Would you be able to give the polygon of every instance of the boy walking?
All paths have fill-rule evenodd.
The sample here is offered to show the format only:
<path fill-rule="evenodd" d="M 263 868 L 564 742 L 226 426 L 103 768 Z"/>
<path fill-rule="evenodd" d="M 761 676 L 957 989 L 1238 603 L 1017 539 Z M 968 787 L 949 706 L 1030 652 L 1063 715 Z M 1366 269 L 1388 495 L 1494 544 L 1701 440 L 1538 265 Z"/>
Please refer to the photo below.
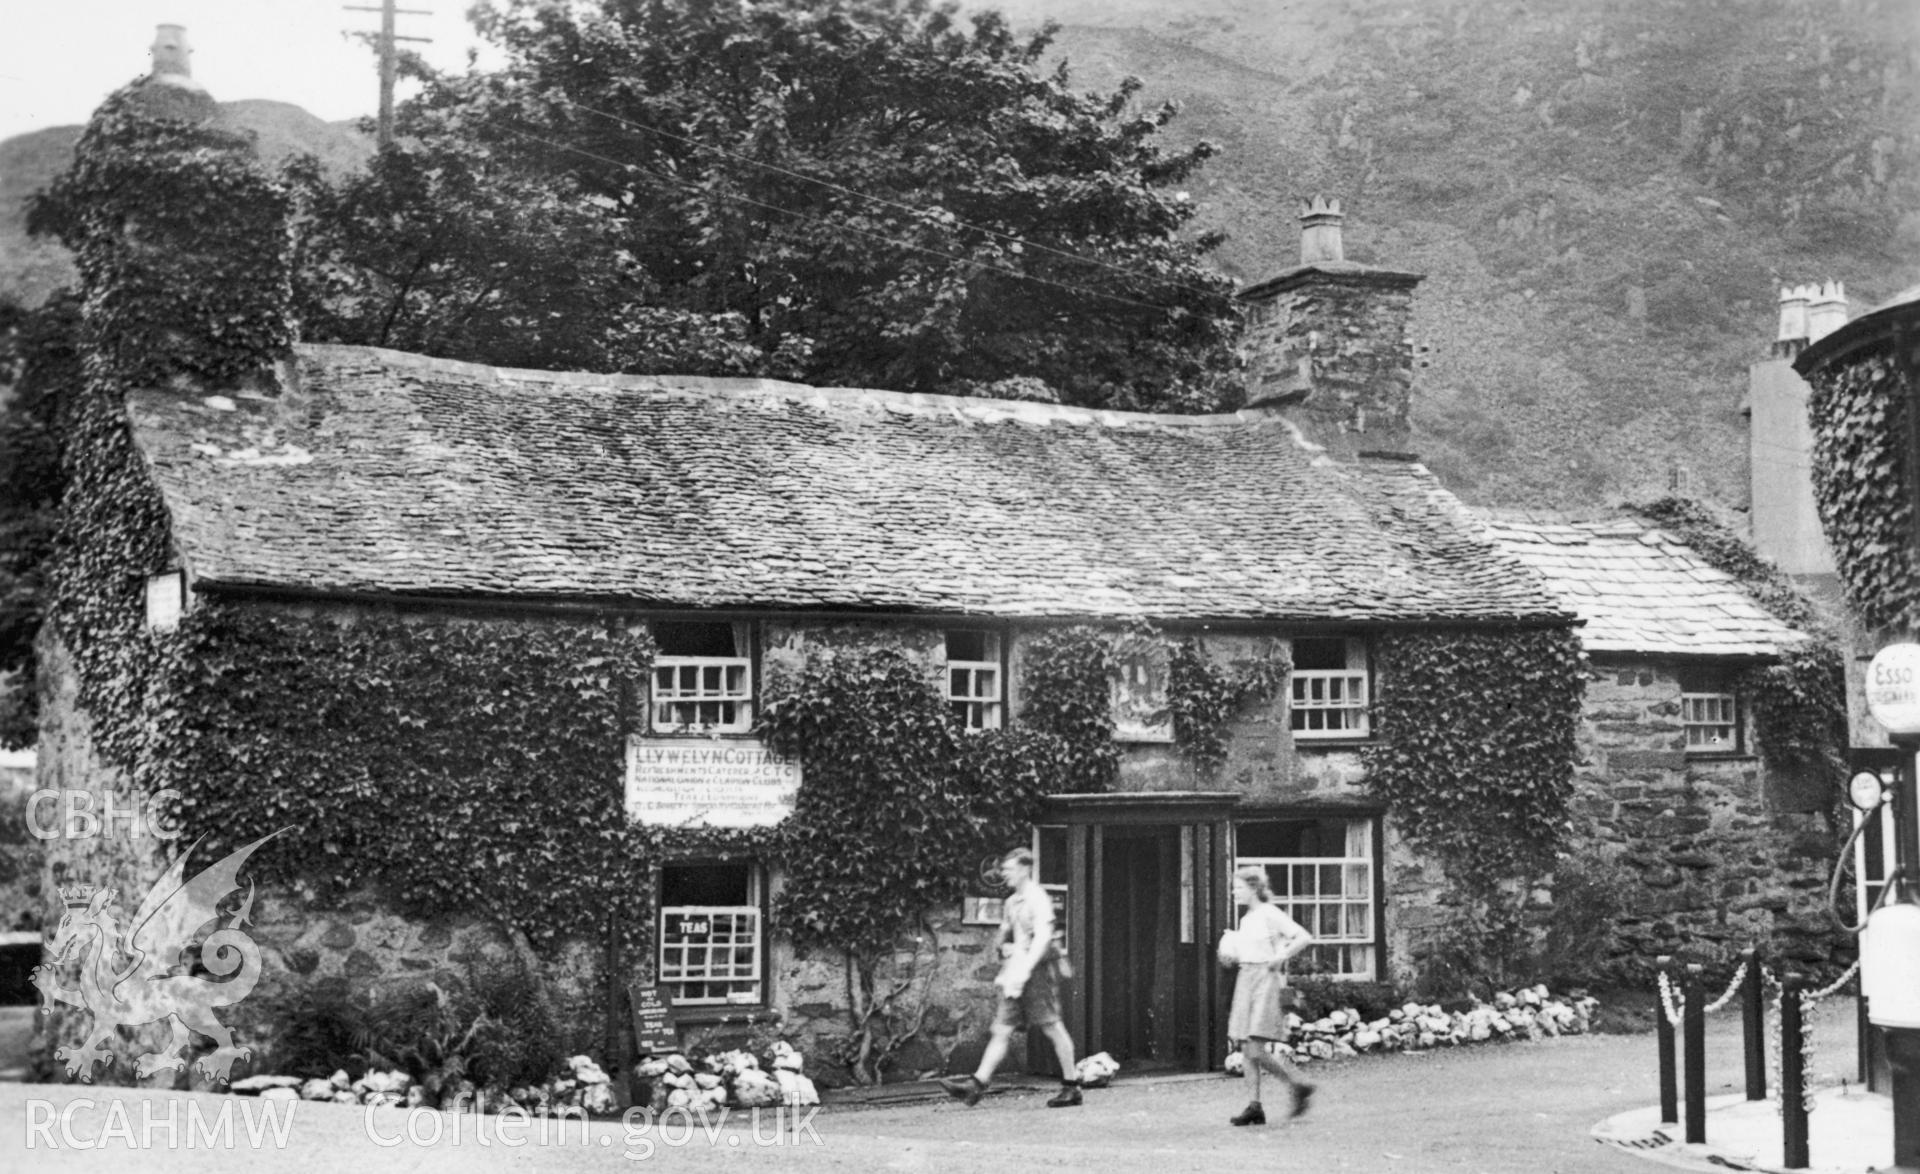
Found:
<path fill-rule="evenodd" d="M 1082 1104 L 1082 1092 L 1075 1075 L 1073 1043 L 1060 1017 L 1060 955 L 1054 944 L 1052 898 L 1034 878 L 1032 851 L 1022 848 L 1009 851 L 1001 861 L 1001 879 L 1012 891 L 1005 903 L 1002 931 L 1002 967 L 995 981 L 1000 995 L 988 1043 L 975 1074 L 941 1079 L 947 1092 L 970 1106 L 977 1104 L 989 1087 L 993 1074 L 1008 1052 L 1012 1031 L 1020 1020 L 1043 1032 L 1054 1048 L 1063 1079 L 1061 1090 L 1046 1102 L 1049 1107 L 1068 1107 Z"/>

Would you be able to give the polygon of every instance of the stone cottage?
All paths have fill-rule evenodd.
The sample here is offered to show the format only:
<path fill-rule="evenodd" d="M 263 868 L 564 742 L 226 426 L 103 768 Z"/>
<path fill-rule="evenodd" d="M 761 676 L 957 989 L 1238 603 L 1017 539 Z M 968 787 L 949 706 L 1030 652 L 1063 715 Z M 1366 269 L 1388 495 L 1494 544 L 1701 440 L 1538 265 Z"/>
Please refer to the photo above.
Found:
<path fill-rule="evenodd" d="M 1309 207 L 1301 266 L 1248 291 L 1255 365 L 1285 365 L 1250 408 L 1228 415 L 1185 417 L 740 380 L 510 371 L 368 348 L 300 345 L 269 383 L 128 388 L 122 453 L 102 476 L 153 503 L 139 532 L 100 549 L 101 589 L 144 617 L 129 638 L 179 672 L 296 674 L 316 668 L 297 659 L 227 664 L 211 637 L 180 638 L 198 609 L 348 626 L 390 621 L 512 636 L 535 629 L 648 632 L 657 648 L 639 702 L 602 749 L 606 765 L 568 784 L 622 799 L 627 820 L 666 828 L 766 826 L 784 817 L 807 778 L 755 738 L 754 718 L 817 650 L 879 643 L 910 654 L 967 729 L 1020 726 L 1033 640 L 1068 625 L 1153 625 L 1223 666 L 1285 656 L 1291 671 L 1275 692 L 1232 716 L 1221 763 L 1205 769 L 1175 744 L 1163 657 L 1123 654 L 1111 688 L 1119 771 L 1106 793 L 1053 796 L 1031 832 L 1043 882 L 1058 894 L 1080 971 L 1067 1011 L 1077 1041 L 1123 1059 L 1209 1068 L 1222 1058 L 1226 987 L 1210 946 L 1234 917 L 1228 879 L 1235 864 L 1263 864 L 1286 904 L 1320 937 L 1308 965 L 1331 978 L 1411 980 L 1445 877 L 1412 849 L 1364 778 L 1377 697 L 1396 681 L 1388 638 L 1408 631 L 1566 632 L 1575 616 L 1517 556 L 1502 549 L 1404 448 L 1411 360 L 1404 329 L 1415 277 L 1343 260 L 1337 205 Z M 782 875 L 770 862 L 694 851 L 659 860 L 644 957 L 621 956 L 587 941 L 555 962 L 566 990 L 612 992 L 656 982 L 675 1003 L 681 1032 L 762 1019 L 803 1040 L 844 1031 L 849 982 L 838 961 L 797 954 L 769 924 Z M 479 947 L 484 927 L 409 922 L 368 893 L 328 910 L 298 888 L 259 896 L 265 967 L 277 983 L 402 981 Z M 993 892 L 983 885 L 962 907 L 936 911 L 925 1068 L 980 1035 L 990 1003 Z M 100 749 L 78 662 L 55 624 L 46 633 L 42 785 L 103 792 L 133 785 Z M 150 881 L 163 854 L 101 857 L 92 846 L 54 845 L 51 881 Z M 457 754 L 444 737 L 403 725 L 334 731 L 344 763 L 357 740 Z M 286 713 L 248 716 L 246 736 L 291 755 L 315 751 L 275 732 L 324 718 Z M 318 870 L 338 844 L 303 845 Z M 163 731 L 145 753 L 172 754 Z"/>
<path fill-rule="evenodd" d="M 1592 664 L 1582 724 L 1576 810 L 1584 841 L 1625 868 L 1631 880 L 1618 930 L 1622 952 L 1646 962 L 1656 955 L 1734 950 L 1762 942 L 1800 961 L 1828 961 L 1832 931 L 1823 906 L 1835 844 L 1827 821 L 1832 783 L 1779 768 L 1758 753 L 1752 699 L 1741 689 L 1742 672 L 1775 660 L 1784 649 L 1810 638 L 1765 612 L 1740 583 L 1656 525 L 1626 512 L 1592 518 L 1490 511 L 1483 515 L 1499 545 L 1543 576 L 1552 592 L 1581 619 L 1580 638 Z"/>

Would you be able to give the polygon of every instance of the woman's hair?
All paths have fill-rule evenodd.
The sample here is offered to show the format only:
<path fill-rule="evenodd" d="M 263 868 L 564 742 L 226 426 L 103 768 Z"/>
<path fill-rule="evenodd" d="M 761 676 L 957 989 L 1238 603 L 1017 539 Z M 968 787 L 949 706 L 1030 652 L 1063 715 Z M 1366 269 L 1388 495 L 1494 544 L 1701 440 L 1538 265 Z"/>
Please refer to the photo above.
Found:
<path fill-rule="evenodd" d="M 1006 852 L 1002 858 L 1002 863 L 1014 861 L 1031 871 L 1034 866 L 1034 856 L 1030 848 L 1022 847 L 1016 847 Z"/>
<path fill-rule="evenodd" d="M 1268 875 L 1263 867 L 1256 865 L 1247 865 L 1236 869 L 1235 878 L 1246 883 L 1258 899 L 1264 902 L 1271 901 L 1273 896 Z"/>

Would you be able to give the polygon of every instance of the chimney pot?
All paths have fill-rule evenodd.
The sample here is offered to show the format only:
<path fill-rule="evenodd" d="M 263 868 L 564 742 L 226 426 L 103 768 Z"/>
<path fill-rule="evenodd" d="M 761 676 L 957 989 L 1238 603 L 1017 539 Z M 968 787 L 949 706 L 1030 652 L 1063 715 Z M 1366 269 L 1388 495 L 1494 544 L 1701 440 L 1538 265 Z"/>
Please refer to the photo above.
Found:
<path fill-rule="evenodd" d="M 191 49 L 188 44 L 184 26 L 177 24 L 159 24 L 154 42 L 150 50 L 153 62 L 152 77 L 159 78 L 164 76 L 191 77 L 190 57 Z"/>
<path fill-rule="evenodd" d="M 1779 298 L 1779 322 L 1777 334 L 1771 351 L 1774 355 L 1789 358 L 1799 353 L 1808 343 L 1808 305 L 1810 298 L 1808 287 L 1790 285 L 1781 287 Z"/>
<path fill-rule="evenodd" d="M 1849 319 L 1849 309 L 1843 283 L 1831 281 L 1804 287 L 1808 294 L 1807 335 L 1809 343 L 1817 341 L 1846 324 Z"/>
<path fill-rule="evenodd" d="M 1345 260 L 1342 233 L 1343 214 L 1340 200 L 1316 196 L 1302 203 L 1300 219 L 1301 226 L 1300 261 L 1302 265 Z"/>

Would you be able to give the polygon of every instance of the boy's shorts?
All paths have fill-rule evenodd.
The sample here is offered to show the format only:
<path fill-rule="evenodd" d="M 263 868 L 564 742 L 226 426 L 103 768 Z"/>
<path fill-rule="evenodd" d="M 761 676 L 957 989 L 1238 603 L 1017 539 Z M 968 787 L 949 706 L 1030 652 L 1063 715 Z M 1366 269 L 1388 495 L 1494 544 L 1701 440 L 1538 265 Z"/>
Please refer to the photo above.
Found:
<path fill-rule="evenodd" d="M 1016 1027 L 1022 1020 L 1030 1027 L 1043 1028 L 1062 1021 L 1056 969 L 1050 962 L 1037 967 L 1027 980 L 1020 995 L 1016 998 L 1002 996 L 996 1009 L 994 1026 Z"/>

